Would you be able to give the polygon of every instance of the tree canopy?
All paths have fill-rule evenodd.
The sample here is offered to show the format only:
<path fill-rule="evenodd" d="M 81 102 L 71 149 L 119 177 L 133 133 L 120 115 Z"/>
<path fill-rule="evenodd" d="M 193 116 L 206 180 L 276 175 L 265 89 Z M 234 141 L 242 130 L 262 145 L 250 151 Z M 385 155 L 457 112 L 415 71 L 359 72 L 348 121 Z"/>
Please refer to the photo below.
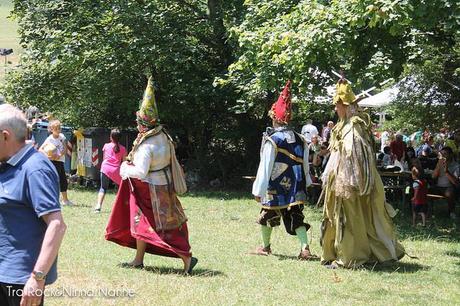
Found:
<path fill-rule="evenodd" d="M 237 59 L 229 68 L 229 80 L 235 84 L 242 94 L 240 101 L 244 109 L 250 109 L 260 97 L 271 96 L 287 78 L 293 79 L 301 117 L 309 116 L 316 107 L 313 102 L 316 96 L 325 95 L 325 87 L 335 82 L 331 77 L 330 70 L 344 69 L 349 79 L 353 80 L 355 89 L 365 89 L 390 78 L 397 80 L 405 76 L 414 74 L 422 87 L 419 92 L 426 92 L 428 88 L 435 85 L 440 91 L 451 94 L 452 98 L 450 102 L 458 101 L 458 90 L 445 86 L 447 81 L 460 85 L 458 74 L 458 50 L 460 22 L 460 7 L 458 1 L 437 0 L 433 1 L 356 1 L 352 0 L 336 1 L 287 1 L 260 0 L 246 1 L 244 21 L 231 29 L 232 36 L 237 38 L 238 44 L 236 49 Z"/>
<path fill-rule="evenodd" d="M 295 111 L 295 124 L 299 124 L 307 117 L 322 123 L 333 116 L 331 106 L 317 102 L 317 98 L 326 96 L 325 88 L 336 82 L 330 71 L 343 69 L 357 92 L 389 78 L 400 80 L 406 77 L 416 81 L 417 86 L 404 90 L 391 110 L 395 115 L 394 128 L 408 123 L 412 126 L 443 123 L 458 127 L 460 74 L 460 4 L 454 0 L 417 1 L 413 0 L 322 0 L 206 0 L 126 0 L 122 1 L 14 0 L 13 16 L 19 21 L 21 42 L 26 51 L 21 60 L 21 69 L 11 73 L 3 90 L 9 99 L 23 106 L 32 105 L 54 112 L 66 122 L 78 126 L 133 126 L 136 111 L 149 74 L 154 77 L 162 122 L 167 124 L 178 138 L 183 154 L 192 168 L 205 169 L 202 174 L 205 179 L 221 178 L 225 181 L 239 173 L 256 170 L 260 133 L 268 123 L 266 112 L 288 78 L 292 80 Z M 407 105 L 414 106 L 418 112 L 411 112 Z M 443 99 L 433 98 L 434 91 Z M 219 167 L 206 167 L 212 162 Z"/>

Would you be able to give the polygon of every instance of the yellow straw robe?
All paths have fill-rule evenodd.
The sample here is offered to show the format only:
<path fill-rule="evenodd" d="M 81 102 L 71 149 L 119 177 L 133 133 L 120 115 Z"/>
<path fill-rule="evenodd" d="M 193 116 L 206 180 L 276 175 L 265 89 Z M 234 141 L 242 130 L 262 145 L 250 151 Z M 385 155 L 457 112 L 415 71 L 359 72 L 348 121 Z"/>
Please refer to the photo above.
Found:
<path fill-rule="evenodd" d="M 321 239 L 322 251 L 321 263 L 325 264 L 335 261 L 339 265 L 349 268 L 357 267 L 366 263 L 384 262 L 401 259 L 405 253 L 403 246 L 398 243 L 391 218 L 395 215 L 393 208 L 385 202 L 384 186 L 375 166 L 375 157 L 370 129 L 370 117 L 362 113 L 338 122 L 332 132 L 330 148 L 331 155 L 323 175 L 324 205 Z"/>

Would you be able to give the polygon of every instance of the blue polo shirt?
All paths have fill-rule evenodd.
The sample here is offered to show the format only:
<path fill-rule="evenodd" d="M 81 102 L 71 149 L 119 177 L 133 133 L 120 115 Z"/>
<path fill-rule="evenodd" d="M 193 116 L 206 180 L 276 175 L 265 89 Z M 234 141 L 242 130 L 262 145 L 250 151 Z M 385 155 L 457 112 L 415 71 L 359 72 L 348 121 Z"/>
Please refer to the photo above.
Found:
<path fill-rule="evenodd" d="M 29 278 L 39 254 L 47 226 L 41 216 L 61 210 L 59 202 L 59 182 L 58 175 L 52 163 L 42 154 L 38 152 L 30 145 L 26 145 L 6 162 L 1 164 L 0 169 L 0 282 L 12 284 L 25 284 Z M 56 260 L 47 275 L 46 284 L 52 284 L 57 278 Z"/>

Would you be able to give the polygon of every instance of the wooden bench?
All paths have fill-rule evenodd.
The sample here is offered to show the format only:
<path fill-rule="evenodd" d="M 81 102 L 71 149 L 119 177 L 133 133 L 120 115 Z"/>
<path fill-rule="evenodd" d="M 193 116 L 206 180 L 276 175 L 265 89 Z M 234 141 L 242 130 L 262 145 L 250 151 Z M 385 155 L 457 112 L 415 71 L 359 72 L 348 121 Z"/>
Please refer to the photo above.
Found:
<path fill-rule="evenodd" d="M 399 193 L 401 193 L 401 197 L 400 204 L 401 202 L 401 207 L 403 207 L 406 201 L 406 191 L 407 185 L 390 185 L 388 186 L 384 186 L 385 193 L 387 196 L 387 191 L 389 191 L 394 192 L 394 195 L 396 195 L 395 191 L 396 192 Z"/>
<path fill-rule="evenodd" d="M 435 201 L 439 201 L 442 200 L 447 201 L 447 197 L 443 196 L 444 195 L 432 194 L 428 193 L 427 195 L 428 201 L 428 210 L 427 215 L 430 216 L 433 214 L 433 204 Z"/>
<path fill-rule="evenodd" d="M 310 186 L 309 187 L 310 190 L 308 191 L 307 192 L 310 197 L 312 204 L 316 204 L 318 200 L 321 193 L 322 187 L 322 183 L 316 182 L 312 182 Z"/>
<path fill-rule="evenodd" d="M 402 208 L 406 201 L 406 189 L 408 185 L 408 180 L 410 177 L 410 172 L 395 172 L 379 171 L 385 191 L 386 197 L 391 193 L 393 194 L 396 200 L 401 192 L 400 202 Z"/>

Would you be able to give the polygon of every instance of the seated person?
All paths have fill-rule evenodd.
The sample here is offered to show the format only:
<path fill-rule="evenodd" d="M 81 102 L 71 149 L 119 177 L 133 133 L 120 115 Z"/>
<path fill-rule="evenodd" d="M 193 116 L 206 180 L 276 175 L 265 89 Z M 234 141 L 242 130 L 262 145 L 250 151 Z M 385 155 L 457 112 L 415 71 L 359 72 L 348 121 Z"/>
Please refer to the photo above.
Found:
<path fill-rule="evenodd" d="M 421 162 L 424 169 L 427 169 L 434 170 L 438 161 L 436 152 L 433 147 L 433 143 L 434 139 L 433 136 L 429 136 L 428 138 L 423 145 L 418 148 L 416 153 Z"/>
<path fill-rule="evenodd" d="M 436 153 L 433 147 L 434 139 L 434 137 L 433 136 L 429 136 L 421 147 L 418 153 L 420 158 L 422 156 L 428 158 L 432 158 L 436 157 Z"/>
<path fill-rule="evenodd" d="M 415 150 L 410 143 L 409 143 L 407 147 L 406 148 L 405 155 L 407 160 L 409 161 L 413 158 L 416 157 Z"/>
<path fill-rule="evenodd" d="M 440 152 L 438 161 L 432 175 L 433 179 L 437 179 L 436 188 L 432 191 L 443 196 L 447 197 L 449 214 L 452 220 L 456 218 L 455 209 L 455 194 L 456 190 L 460 185 L 459 176 L 460 178 L 460 167 L 458 163 L 453 159 L 453 150 L 449 147 L 443 147 Z"/>
<path fill-rule="evenodd" d="M 391 152 L 391 148 L 389 146 L 385 146 L 383 150 L 382 163 L 384 167 L 387 166 L 392 165 L 394 161 L 394 157 Z"/>
<path fill-rule="evenodd" d="M 327 143 L 323 143 L 320 147 L 319 151 L 314 155 L 312 162 L 312 168 L 314 175 L 318 178 L 320 177 L 326 165 L 329 158 L 330 153 L 328 149 L 328 145 Z"/>

